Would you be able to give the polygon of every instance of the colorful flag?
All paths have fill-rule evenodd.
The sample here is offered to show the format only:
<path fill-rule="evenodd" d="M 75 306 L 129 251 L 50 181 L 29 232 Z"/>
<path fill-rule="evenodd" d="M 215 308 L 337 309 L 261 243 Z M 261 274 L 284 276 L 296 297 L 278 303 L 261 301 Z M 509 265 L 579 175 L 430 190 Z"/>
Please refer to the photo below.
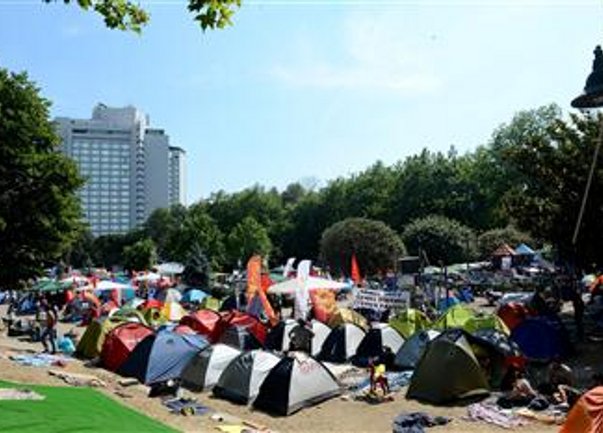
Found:
<path fill-rule="evenodd" d="M 362 280 L 362 279 L 357 261 L 355 254 L 352 255 L 351 264 L 351 277 L 355 284 L 359 284 Z"/>

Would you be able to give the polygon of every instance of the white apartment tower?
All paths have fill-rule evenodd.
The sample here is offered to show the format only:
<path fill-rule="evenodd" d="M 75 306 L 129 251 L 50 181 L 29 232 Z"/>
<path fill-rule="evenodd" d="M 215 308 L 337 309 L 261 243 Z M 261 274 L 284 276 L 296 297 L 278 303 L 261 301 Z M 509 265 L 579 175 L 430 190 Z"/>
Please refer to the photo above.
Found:
<path fill-rule="evenodd" d="M 114 108 L 99 103 L 93 110 L 91 119 L 56 118 L 55 122 L 62 140 L 62 151 L 76 161 L 82 176 L 86 178 L 86 183 L 80 192 L 84 215 L 94 236 L 123 233 L 143 223 L 153 210 L 179 203 L 185 204 L 185 187 L 184 150 L 169 145 L 169 136 L 161 129 L 151 128 L 149 117 L 134 107 Z"/>

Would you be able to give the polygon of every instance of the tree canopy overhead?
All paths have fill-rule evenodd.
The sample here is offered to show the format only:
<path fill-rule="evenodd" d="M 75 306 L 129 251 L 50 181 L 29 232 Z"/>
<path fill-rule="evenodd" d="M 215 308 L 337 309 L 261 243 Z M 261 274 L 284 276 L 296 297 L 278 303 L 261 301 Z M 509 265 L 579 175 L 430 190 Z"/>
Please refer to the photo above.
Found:
<path fill-rule="evenodd" d="M 137 2 L 129 0 L 62 0 L 65 4 L 76 4 L 84 10 L 91 10 L 102 16 L 105 24 L 108 28 L 128 31 L 141 32 L 142 28 L 151 20 L 148 11 Z M 224 28 L 232 24 L 232 18 L 237 9 L 241 6 L 241 0 L 188 0 L 187 9 L 193 15 L 193 19 L 199 24 L 203 31 L 209 29 Z M 43 0 L 47 3 L 62 1 L 60 0 Z"/>

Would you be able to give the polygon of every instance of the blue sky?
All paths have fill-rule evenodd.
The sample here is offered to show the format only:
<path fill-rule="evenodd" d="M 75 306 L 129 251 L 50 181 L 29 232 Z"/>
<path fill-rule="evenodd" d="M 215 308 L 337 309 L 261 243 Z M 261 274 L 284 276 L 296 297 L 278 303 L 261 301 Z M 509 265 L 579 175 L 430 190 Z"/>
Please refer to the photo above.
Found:
<path fill-rule="evenodd" d="M 389 165 L 424 148 L 445 151 L 452 145 L 465 152 L 487 141 L 494 128 L 510 119 L 514 112 L 556 101 L 564 110 L 581 89 L 591 66 L 593 46 L 603 42 L 603 3 L 594 1 L 370 1 L 247 1 L 236 15 L 234 28 L 203 34 L 186 11 L 184 0 L 141 2 L 150 9 L 151 21 L 140 36 L 106 29 L 98 16 L 59 3 L 46 5 L 37 0 L 0 0 L 0 66 L 15 70 L 27 70 L 53 104 L 53 115 L 88 117 L 97 101 L 113 106 L 136 105 L 151 116 L 152 125 L 166 129 L 173 143 L 188 151 L 188 197 L 191 202 L 220 189 L 235 191 L 256 183 L 281 188 L 294 181 L 314 177 L 323 181 L 362 170 L 379 159 Z"/>

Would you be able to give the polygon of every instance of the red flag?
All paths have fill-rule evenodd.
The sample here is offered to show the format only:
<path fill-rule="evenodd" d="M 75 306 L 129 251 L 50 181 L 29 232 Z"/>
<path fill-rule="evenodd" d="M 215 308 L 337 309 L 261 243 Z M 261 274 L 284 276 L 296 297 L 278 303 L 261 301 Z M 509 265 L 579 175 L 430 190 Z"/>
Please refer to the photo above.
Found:
<path fill-rule="evenodd" d="M 356 258 L 355 254 L 352 255 L 351 264 L 351 277 L 355 284 L 359 284 L 362 280 L 358 264 Z"/>

